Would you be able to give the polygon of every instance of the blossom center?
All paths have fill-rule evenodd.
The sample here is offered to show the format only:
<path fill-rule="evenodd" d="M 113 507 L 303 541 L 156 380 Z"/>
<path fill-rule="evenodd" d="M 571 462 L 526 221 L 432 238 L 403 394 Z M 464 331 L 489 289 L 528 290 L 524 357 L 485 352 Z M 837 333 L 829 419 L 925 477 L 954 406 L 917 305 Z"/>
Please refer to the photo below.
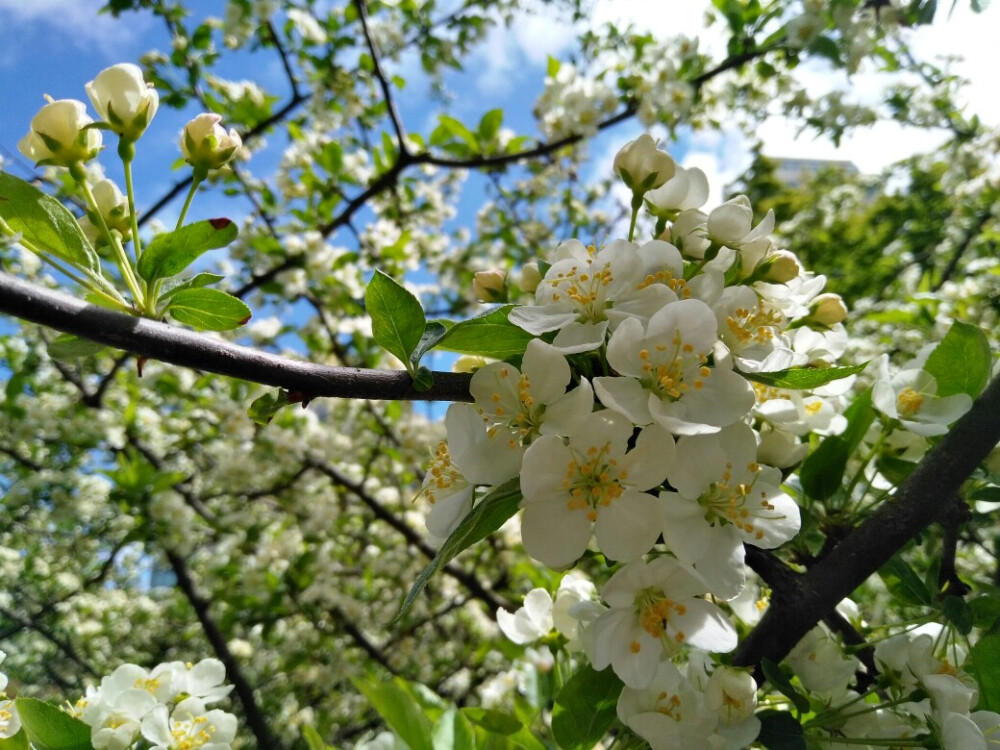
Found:
<path fill-rule="evenodd" d="M 782 317 L 778 312 L 766 308 L 763 301 L 759 300 L 755 309 L 738 308 L 732 311 L 732 314 L 726 317 L 726 327 L 728 332 L 727 343 L 740 345 L 765 344 L 773 340 L 775 328 L 781 325 Z"/>
<path fill-rule="evenodd" d="M 665 691 L 661 691 L 657 696 L 655 711 L 670 718 L 679 723 L 684 720 L 680 710 L 683 702 L 678 694 L 669 694 Z"/>
<path fill-rule="evenodd" d="M 568 463 L 562 489 L 570 493 L 568 504 L 569 510 L 586 510 L 590 519 L 596 520 L 598 508 L 607 506 L 625 492 L 624 482 L 627 478 L 627 471 L 619 467 L 618 459 L 611 457 L 610 442 L 600 447 L 590 446 L 585 453 L 574 452 L 574 458 Z"/>
<path fill-rule="evenodd" d="M 755 462 L 748 463 L 747 470 L 751 476 L 750 481 L 733 482 L 733 465 L 728 461 L 721 480 L 710 485 L 708 489 L 699 499 L 700 504 L 704 507 L 706 520 L 714 525 L 716 521 L 723 523 L 730 523 L 743 532 L 751 534 L 758 540 L 764 538 L 764 532 L 753 524 L 756 518 L 766 512 L 775 511 L 775 506 L 769 502 L 766 491 L 755 492 L 754 488 L 762 468 Z"/>
<path fill-rule="evenodd" d="M 905 418 L 915 416 L 920 410 L 924 401 L 924 396 L 917 392 L 911 387 L 907 386 L 897 395 L 897 411 L 901 417 Z"/>
<path fill-rule="evenodd" d="M 210 742 L 213 734 L 216 730 L 215 726 L 209 723 L 208 717 L 194 717 L 185 721 L 174 721 L 171 731 L 171 735 L 176 741 L 176 750 L 195 750 L 202 747 Z"/>
<path fill-rule="evenodd" d="M 456 483 L 465 481 L 451 460 L 449 448 L 445 441 L 440 441 L 432 458 L 426 483 L 426 493 L 429 501 L 432 505 L 436 502 L 438 493 L 447 494 Z"/>
<path fill-rule="evenodd" d="M 595 269 L 592 260 L 581 270 L 580 266 L 574 265 L 567 271 L 558 273 L 546 282 L 553 287 L 552 300 L 556 302 L 567 300 L 576 308 L 582 322 L 596 323 L 605 320 L 606 300 L 605 288 L 614 280 L 609 263 L 605 263 L 602 269 Z"/>
<path fill-rule="evenodd" d="M 704 386 L 704 381 L 711 376 L 711 370 L 707 365 L 707 356 L 696 351 L 694 345 L 684 341 L 681 333 L 677 329 L 670 345 L 656 344 L 652 350 L 645 348 L 639 351 L 643 375 L 641 381 L 645 388 L 670 401 L 677 401 L 690 389 L 701 390 Z"/>
<path fill-rule="evenodd" d="M 654 638 L 663 641 L 668 629 L 671 618 L 675 615 L 683 616 L 687 610 L 686 605 L 674 601 L 664 595 L 662 591 L 654 588 L 646 588 L 639 592 L 635 601 L 635 605 L 641 627 Z M 674 629 L 673 638 L 678 644 L 683 642 L 686 636 L 683 631 Z"/>

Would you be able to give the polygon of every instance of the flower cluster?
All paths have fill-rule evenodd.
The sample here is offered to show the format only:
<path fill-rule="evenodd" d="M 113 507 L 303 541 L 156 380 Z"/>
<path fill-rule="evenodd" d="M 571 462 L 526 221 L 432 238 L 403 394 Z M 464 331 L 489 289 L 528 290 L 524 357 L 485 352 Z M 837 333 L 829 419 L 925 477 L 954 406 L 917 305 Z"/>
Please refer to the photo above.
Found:
<path fill-rule="evenodd" d="M 226 669 L 217 659 L 206 659 L 194 665 L 177 662 L 163 663 L 148 671 L 134 664 L 124 664 L 102 680 L 98 688 L 88 688 L 86 695 L 79 699 L 73 708 L 73 714 L 91 727 L 91 741 L 95 750 L 125 750 L 141 739 L 149 743 L 152 750 L 229 750 L 235 737 L 237 724 L 235 716 L 219 709 L 205 708 L 228 695 L 232 687 L 223 685 Z"/>
<path fill-rule="evenodd" d="M 0 672 L 0 741 L 14 736 L 20 731 L 21 725 L 20 719 L 13 701 L 8 698 L 5 692 L 8 681 L 6 674 Z M 6 657 L 6 653 L 0 650 L 0 663 L 2 663 Z"/>
<path fill-rule="evenodd" d="M 646 135 L 622 148 L 614 169 L 633 193 L 631 235 L 597 248 L 572 239 L 559 245 L 538 266 L 545 271 L 533 293 L 509 310 L 509 321 L 534 336 L 520 361 L 488 363 L 473 374 L 470 389 L 476 403 L 452 405 L 446 417 L 447 437 L 437 448 L 425 485 L 432 507 L 426 523 L 436 537 L 450 534 L 486 489 L 518 477 L 523 500 L 521 539 L 530 556 L 556 570 L 573 566 L 593 545 L 607 560 L 622 564 L 600 590 L 602 604 L 587 602 L 568 609 L 578 615 L 584 651 L 595 670 L 610 666 L 627 687 L 618 708 L 624 722 L 642 735 L 674 738 L 661 745 L 721 730 L 722 746 L 737 747 L 752 729 L 753 690 L 747 673 L 727 670 L 709 674 L 690 665 L 699 653 L 732 651 L 737 633 L 721 603 L 738 598 L 746 583 L 745 544 L 770 549 L 789 541 L 800 529 L 799 508 L 783 489 L 780 468 L 802 459 L 801 434 L 836 427 L 837 406 L 822 392 L 787 391 L 750 381 L 755 375 L 793 368 L 828 368 L 845 349 L 844 305 L 836 295 L 822 294 L 825 278 L 805 273 L 795 256 L 774 246 L 772 212 L 755 225 L 751 203 L 742 195 L 706 213 L 707 181 L 699 170 L 681 168 Z M 499 615 L 501 628 L 522 643 L 550 629 L 552 603 L 546 592 L 532 593 L 521 613 Z M 720 683 L 741 696 L 731 714 L 708 711 L 706 702 Z M 633 242 L 637 213 L 645 205 L 657 221 L 653 239 Z M 676 722 L 673 734 L 656 729 L 664 715 Z M 696 695 L 699 709 L 678 709 Z"/>

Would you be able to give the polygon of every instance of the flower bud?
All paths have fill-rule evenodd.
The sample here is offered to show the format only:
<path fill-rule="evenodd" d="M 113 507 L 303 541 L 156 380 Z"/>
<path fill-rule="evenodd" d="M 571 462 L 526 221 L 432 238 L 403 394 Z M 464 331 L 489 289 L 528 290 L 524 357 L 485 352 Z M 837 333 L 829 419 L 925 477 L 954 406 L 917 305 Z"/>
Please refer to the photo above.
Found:
<path fill-rule="evenodd" d="M 452 366 L 452 371 L 456 373 L 473 373 L 486 365 L 487 361 L 484 357 L 475 355 L 462 355 L 456 359 Z"/>
<path fill-rule="evenodd" d="M 102 136 L 99 129 L 85 127 L 94 122 L 86 113 L 86 105 L 79 100 L 50 100 L 32 119 L 29 133 L 19 142 L 18 147 L 22 154 L 38 164 L 68 167 L 94 158 L 102 148 Z"/>
<path fill-rule="evenodd" d="M 795 255 L 788 251 L 780 250 L 769 254 L 761 264 L 761 272 L 758 277 L 756 270 L 754 275 L 763 281 L 771 283 L 785 283 L 801 275 L 802 269 Z"/>
<path fill-rule="evenodd" d="M 994 447 L 984 460 L 983 463 L 984 467 L 992 474 L 1000 476 L 1000 443 Z"/>
<path fill-rule="evenodd" d="M 632 191 L 634 195 L 641 196 L 651 189 L 659 187 L 673 177 L 676 167 L 673 159 L 666 152 L 658 150 L 655 142 L 649 134 L 643 134 L 638 138 L 629 142 L 616 154 L 613 165 L 614 171 Z"/>
<path fill-rule="evenodd" d="M 520 277 L 520 287 L 523 292 L 528 293 L 533 293 L 541 282 L 542 276 L 537 263 L 535 262 L 529 262 L 522 267 Z"/>
<path fill-rule="evenodd" d="M 159 95 L 152 85 L 145 82 L 140 68 L 134 64 L 124 63 L 107 68 L 99 73 L 96 78 L 84 85 L 91 101 L 101 118 L 111 126 L 111 130 L 127 141 L 136 141 L 148 126 L 156 112 L 159 104 Z"/>
<path fill-rule="evenodd" d="M 242 145 L 242 140 L 235 130 L 231 129 L 228 134 L 220 124 L 222 116 L 212 113 L 204 113 L 195 117 L 185 126 L 181 142 L 181 147 L 185 160 L 197 170 L 207 171 L 223 167 L 231 160 Z"/>
<path fill-rule="evenodd" d="M 495 269 L 477 272 L 474 277 L 473 286 L 473 294 L 477 300 L 488 303 L 504 301 L 507 295 L 506 288 L 506 272 Z"/>
<path fill-rule="evenodd" d="M 701 169 L 676 167 L 674 176 L 659 187 L 648 192 L 645 196 L 646 204 L 651 213 L 658 217 L 672 218 L 675 213 L 685 210 L 701 208 L 709 198 L 709 185 L 706 174 Z"/>
<path fill-rule="evenodd" d="M 841 297 L 834 293 L 826 293 L 816 296 L 810 310 L 809 321 L 830 327 L 845 320 L 847 316 L 847 308 Z"/>

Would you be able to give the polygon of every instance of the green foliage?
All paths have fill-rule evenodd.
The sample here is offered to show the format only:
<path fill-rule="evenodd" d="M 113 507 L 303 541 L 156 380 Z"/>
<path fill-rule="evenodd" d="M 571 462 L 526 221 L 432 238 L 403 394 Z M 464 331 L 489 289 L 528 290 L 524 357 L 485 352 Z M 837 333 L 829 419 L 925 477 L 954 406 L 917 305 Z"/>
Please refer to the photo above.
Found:
<path fill-rule="evenodd" d="M 62 334 L 50 341 L 47 347 L 49 355 L 55 359 L 70 360 L 90 356 L 104 350 L 105 346 L 90 340 L 67 334 Z"/>
<path fill-rule="evenodd" d="M 761 662 L 761 666 L 766 679 L 773 687 L 790 700 L 798 712 L 807 713 L 810 708 L 809 700 L 793 686 L 789 678 L 782 670 L 780 666 L 770 659 L 764 658 Z"/>
<path fill-rule="evenodd" d="M 975 399 L 986 386 L 989 380 L 993 359 L 985 333 L 977 326 L 956 320 L 945 336 L 928 357 L 923 369 L 935 377 L 937 384 L 937 395 L 944 397 L 964 392 Z"/>
<path fill-rule="evenodd" d="M 807 745 L 802 725 L 789 712 L 772 710 L 765 710 L 757 714 L 761 722 L 761 730 L 756 741 L 769 750 L 807 750 Z"/>
<path fill-rule="evenodd" d="M 903 559 L 900 555 L 896 555 L 878 570 L 878 574 L 894 598 L 900 602 L 909 605 L 930 606 L 933 602 L 932 593 L 924 582 Z"/>
<path fill-rule="evenodd" d="M 867 362 L 852 366 L 840 366 L 824 368 L 794 368 L 771 372 L 740 372 L 746 379 L 772 387 L 793 390 L 804 390 L 813 389 L 834 381 L 860 373 L 866 368 Z"/>
<path fill-rule="evenodd" d="M 194 222 L 174 231 L 156 235 L 140 256 L 137 268 L 140 277 L 150 283 L 179 274 L 204 253 L 209 250 L 225 247 L 237 238 L 238 226 L 229 219 L 222 218 Z"/>
<path fill-rule="evenodd" d="M 875 418 L 875 411 L 871 404 L 871 391 L 869 390 L 855 398 L 844 414 L 847 421 L 847 428 L 839 435 L 832 435 L 825 438 L 818 448 L 805 459 L 799 473 L 804 491 L 811 497 L 822 500 L 829 498 L 841 487 L 848 460 L 860 444 L 862 439 Z"/>
<path fill-rule="evenodd" d="M 22 729 L 10 738 L 0 738 L 0 750 L 30 750 L 26 732 Z"/>
<path fill-rule="evenodd" d="M 519 478 L 514 478 L 490 490 L 461 522 L 439 549 L 436 555 L 413 584 L 405 598 L 395 621 L 399 623 L 405 618 L 417 597 L 432 577 L 444 566 L 460 553 L 498 529 L 516 512 L 522 499 Z"/>
<path fill-rule="evenodd" d="M 480 315 L 449 326 L 446 331 L 433 346 L 437 348 L 459 353 L 503 359 L 523 354 L 533 336 L 509 321 L 509 315 L 513 306 L 507 305 L 485 312 Z"/>
<path fill-rule="evenodd" d="M 257 397 L 251 404 L 248 410 L 248 416 L 256 423 L 262 425 L 268 425 L 279 410 L 285 406 L 295 403 L 289 396 L 288 392 L 282 389 L 276 389 Z"/>
<path fill-rule="evenodd" d="M 62 203 L 30 184 L 5 172 L 0 172 L 0 216 L 14 232 L 22 233 L 23 239 L 43 251 L 78 268 L 99 272 L 100 265 L 98 257 L 73 216 Z"/>
<path fill-rule="evenodd" d="M 198 330 L 217 331 L 226 331 L 235 329 L 248 322 L 252 314 L 248 306 L 238 298 L 216 289 L 204 288 L 187 288 L 172 294 L 165 310 L 178 322 L 189 325 Z"/>
<path fill-rule="evenodd" d="M 552 719 L 552 731 L 560 747 L 566 750 L 588 750 L 596 745 L 617 719 L 616 704 L 624 685 L 611 669 L 596 671 L 588 665 L 575 672 L 556 696 Z"/>
<path fill-rule="evenodd" d="M 966 666 L 975 675 L 979 689 L 978 709 L 996 712 L 1000 711 L 1000 669 L 996 669 L 1000 662 L 1000 634 L 995 629 L 979 639 L 970 653 L 970 663 Z"/>
<path fill-rule="evenodd" d="M 35 746 L 36 750 L 93 750 L 90 738 L 90 727 L 52 704 L 31 698 L 16 698 L 15 703 L 27 739 Z"/>
<path fill-rule="evenodd" d="M 415 363 L 411 358 L 420 345 L 427 325 L 423 309 L 416 297 L 386 274 L 377 270 L 366 288 L 365 307 L 372 320 L 372 334 L 376 343 L 399 359 L 413 376 L 416 371 Z"/>

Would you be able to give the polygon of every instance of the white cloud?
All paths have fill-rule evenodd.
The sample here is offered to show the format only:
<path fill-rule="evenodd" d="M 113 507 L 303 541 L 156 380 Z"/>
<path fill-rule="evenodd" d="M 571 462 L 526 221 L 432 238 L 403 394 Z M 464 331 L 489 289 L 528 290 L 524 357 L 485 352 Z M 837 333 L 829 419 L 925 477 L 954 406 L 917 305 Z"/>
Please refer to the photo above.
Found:
<path fill-rule="evenodd" d="M 151 25 L 151 18 L 145 14 L 131 14 L 127 25 L 108 14 L 97 14 L 105 3 L 101 0 L 0 0 L 0 28 L 5 28 L 3 62 L 22 60 L 29 56 L 30 51 L 43 39 L 46 48 L 68 45 L 80 51 L 97 52 L 110 62 L 130 59 L 143 50 L 131 51 L 135 41 Z"/>

